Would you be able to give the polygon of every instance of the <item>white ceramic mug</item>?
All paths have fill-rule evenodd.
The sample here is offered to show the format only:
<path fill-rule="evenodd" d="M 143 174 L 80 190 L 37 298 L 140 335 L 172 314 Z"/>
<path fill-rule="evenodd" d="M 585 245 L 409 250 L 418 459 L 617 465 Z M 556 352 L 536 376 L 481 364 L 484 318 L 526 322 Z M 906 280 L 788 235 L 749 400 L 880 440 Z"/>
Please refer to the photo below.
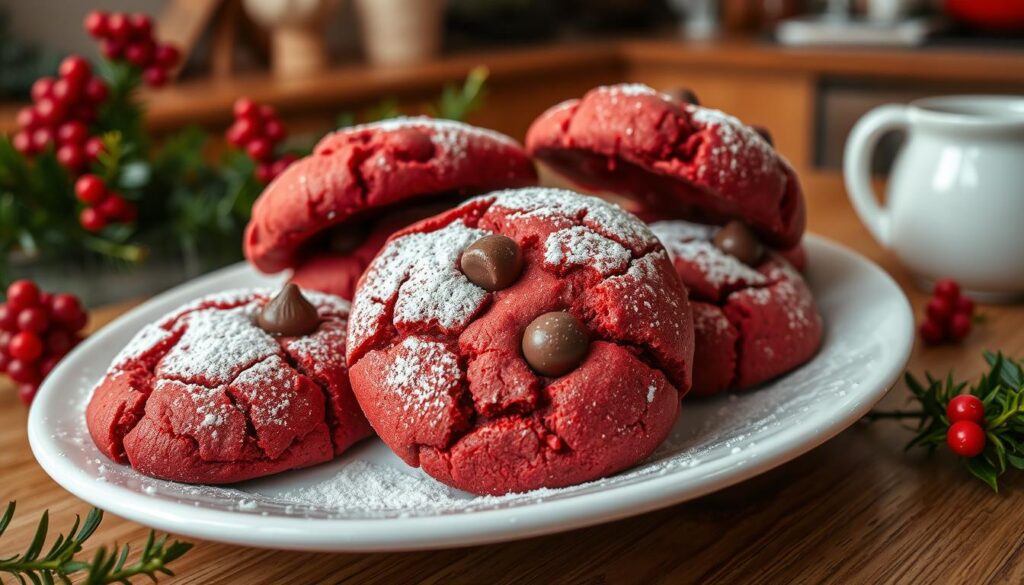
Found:
<path fill-rule="evenodd" d="M 937 278 L 952 277 L 979 300 L 993 302 L 1015 300 L 1024 293 L 1024 97 L 996 96 L 947 96 L 919 100 L 907 105 L 888 105 L 876 108 L 859 120 L 851 133 L 844 153 L 844 174 L 848 194 L 863 222 L 882 245 L 895 252 L 926 286 Z M 871 154 L 881 136 L 888 131 L 901 128 L 908 131 L 907 139 L 896 159 L 888 184 L 886 205 L 880 205 L 872 190 L 870 172 Z"/>

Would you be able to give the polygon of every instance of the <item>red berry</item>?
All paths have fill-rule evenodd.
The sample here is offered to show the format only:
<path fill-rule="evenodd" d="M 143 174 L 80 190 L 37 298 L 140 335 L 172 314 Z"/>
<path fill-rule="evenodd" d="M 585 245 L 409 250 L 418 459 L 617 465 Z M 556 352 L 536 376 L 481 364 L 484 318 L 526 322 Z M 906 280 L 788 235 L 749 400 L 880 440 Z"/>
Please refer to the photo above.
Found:
<path fill-rule="evenodd" d="M 59 329 L 54 329 L 47 334 L 46 341 L 46 353 L 57 356 L 64 356 L 74 345 L 74 339 L 71 333 L 65 330 Z"/>
<path fill-rule="evenodd" d="M 39 364 L 39 369 L 42 379 L 49 375 L 59 362 L 63 356 L 51 355 L 43 358 Z"/>
<path fill-rule="evenodd" d="M 933 291 L 934 295 L 942 297 L 953 303 L 960 295 L 960 288 L 958 284 L 955 280 L 946 278 L 937 280 L 935 283 Z"/>
<path fill-rule="evenodd" d="M 138 216 L 138 211 L 136 206 L 129 202 L 128 201 L 125 208 L 119 217 L 119 221 L 123 223 L 129 224 L 135 222 Z"/>
<path fill-rule="evenodd" d="M 64 59 L 61 63 L 58 70 L 60 77 L 67 80 L 80 87 L 89 77 L 92 72 L 91 67 L 88 62 L 82 57 L 73 55 Z"/>
<path fill-rule="evenodd" d="M 52 293 L 41 291 L 39 297 L 38 306 L 44 307 L 48 309 L 52 301 L 53 297 Z"/>
<path fill-rule="evenodd" d="M 123 41 L 115 38 L 104 38 L 100 44 L 100 51 L 108 60 L 117 60 L 122 57 L 125 49 L 125 45 Z"/>
<path fill-rule="evenodd" d="M 266 184 L 272 181 L 275 175 L 271 164 L 263 163 L 259 163 L 256 169 L 256 178 L 261 183 Z"/>
<path fill-rule="evenodd" d="M 87 100 L 95 105 L 103 102 L 109 97 L 109 89 L 105 82 L 101 79 L 96 77 L 91 77 L 86 83 L 84 87 L 84 94 Z"/>
<path fill-rule="evenodd" d="M 72 117 L 84 123 L 90 123 L 95 121 L 96 115 L 95 106 L 89 103 L 80 102 L 72 109 Z"/>
<path fill-rule="evenodd" d="M 955 312 L 965 314 L 969 316 L 973 316 L 975 309 L 975 301 L 969 297 L 964 296 L 960 296 L 956 302 Z"/>
<path fill-rule="evenodd" d="M 43 351 L 43 345 L 41 340 L 35 333 L 28 331 L 22 331 L 13 335 L 7 352 L 15 359 L 29 362 L 33 362 L 39 358 Z"/>
<path fill-rule="evenodd" d="M 10 357 L 9 350 L 10 342 L 13 336 L 16 332 L 16 324 L 15 326 L 15 330 L 7 331 L 0 331 L 0 353 L 6 356 Z"/>
<path fill-rule="evenodd" d="M 275 143 L 280 141 L 286 137 L 286 131 L 284 126 L 278 119 L 272 119 L 265 122 L 263 130 L 263 134 L 270 140 Z"/>
<path fill-rule="evenodd" d="M 92 137 L 87 140 L 84 147 L 85 154 L 90 161 L 94 161 L 98 159 L 99 155 L 103 153 L 104 149 L 104 145 L 102 141 L 99 137 Z"/>
<path fill-rule="evenodd" d="M 88 131 L 85 125 L 79 121 L 72 121 L 64 123 L 60 126 L 57 132 L 57 139 L 60 144 L 72 144 L 81 145 L 88 137 Z"/>
<path fill-rule="evenodd" d="M 62 293 L 54 296 L 50 306 L 51 316 L 56 320 L 67 325 L 74 324 L 79 321 L 84 314 L 79 299 L 73 295 L 68 293 Z M 75 327 L 72 331 L 78 331 Z"/>
<path fill-rule="evenodd" d="M 65 109 L 61 103 L 50 97 L 48 97 L 37 101 L 36 106 L 37 115 L 41 123 L 51 126 L 59 123 L 65 112 Z"/>
<path fill-rule="evenodd" d="M 264 138 L 257 138 L 250 141 L 246 148 L 248 155 L 253 159 L 260 162 L 267 162 L 273 155 L 273 148 L 270 142 Z"/>
<path fill-rule="evenodd" d="M 107 31 L 110 36 L 116 39 L 123 40 L 127 39 L 131 33 L 131 26 L 127 15 L 120 13 L 113 13 L 108 16 L 107 21 Z"/>
<path fill-rule="evenodd" d="M 130 15 L 129 22 L 132 34 L 137 38 L 147 38 L 151 36 L 152 30 L 152 22 L 149 16 L 139 13 Z"/>
<path fill-rule="evenodd" d="M 984 449 L 986 440 L 984 430 L 976 422 L 965 420 L 952 423 L 947 432 L 947 444 L 954 453 L 962 457 L 970 458 L 981 454 Z"/>
<path fill-rule="evenodd" d="M 31 106 L 27 106 L 20 109 L 16 117 L 16 121 L 20 129 L 33 129 L 39 124 L 40 120 L 35 108 Z"/>
<path fill-rule="evenodd" d="M 76 104 L 81 94 L 81 87 L 75 82 L 65 79 L 59 79 L 53 84 L 52 98 L 62 105 L 66 109 Z"/>
<path fill-rule="evenodd" d="M 158 45 L 156 50 L 154 59 L 157 64 L 167 69 L 171 69 L 177 66 L 181 56 L 177 47 L 169 44 Z"/>
<path fill-rule="evenodd" d="M 289 164 L 288 160 L 282 159 L 278 159 L 272 163 L 271 168 L 272 172 L 272 176 L 276 178 L 279 175 L 286 169 Z"/>
<path fill-rule="evenodd" d="M 82 203 L 92 206 L 98 204 L 106 197 L 107 189 L 101 178 L 93 174 L 87 174 L 82 176 L 75 182 L 75 192 L 77 197 Z"/>
<path fill-rule="evenodd" d="M 105 12 L 99 11 L 90 11 L 84 19 L 84 27 L 88 34 L 96 38 L 104 37 L 108 33 L 107 26 L 108 16 Z"/>
<path fill-rule="evenodd" d="M 258 135 L 258 127 L 252 118 L 238 118 L 231 126 L 226 133 L 226 138 L 230 144 L 236 147 L 241 148 L 245 147 L 250 141 Z"/>
<path fill-rule="evenodd" d="M 0 305 L 0 330 L 7 332 L 12 332 L 16 331 L 18 327 L 17 323 L 17 319 L 19 312 L 6 304 Z"/>
<path fill-rule="evenodd" d="M 952 423 L 963 421 L 969 421 L 980 424 L 984 421 L 984 406 L 981 400 L 973 395 L 965 394 L 953 397 L 948 404 L 946 411 L 948 419 Z"/>
<path fill-rule="evenodd" d="M 125 49 L 124 54 L 125 60 L 138 67 L 143 68 L 150 64 L 153 56 L 153 46 L 151 42 L 144 40 L 130 43 Z"/>
<path fill-rule="evenodd" d="M 255 118 L 258 114 L 258 107 L 256 103 L 249 98 L 243 97 L 235 101 L 233 107 L 233 111 L 235 118 Z"/>
<path fill-rule="evenodd" d="M 146 84 L 152 87 L 160 87 L 166 84 L 168 77 L 166 70 L 158 66 L 152 66 L 146 68 L 143 73 L 143 78 Z"/>
<path fill-rule="evenodd" d="M 56 155 L 58 162 L 66 168 L 73 171 L 82 171 L 88 162 L 82 147 L 74 144 L 65 144 L 57 149 Z"/>
<path fill-rule="evenodd" d="M 41 334 L 45 332 L 49 326 L 49 317 L 46 309 L 40 306 L 23 309 L 19 313 L 17 319 L 18 328 L 22 331 L 26 331 Z"/>
<path fill-rule="evenodd" d="M 43 77 L 36 80 L 31 87 L 31 96 L 33 101 L 37 102 L 45 98 L 51 97 L 53 85 L 55 81 L 52 77 Z"/>
<path fill-rule="evenodd" d="M 31 383 L 25 383 L 23 384 L 19 384 L 18 391 L 19 398 L 26 407 L 30 407 L 38 390 L 38 385 Z"/>
<path fill-rule="evenodd" d="M 67 330 L 77 332 L 83 330 L 86 326 L 88 322 L 88 316 L 86 312 L 82 311 L 77 315 L 75 319 L 64 324 Z M 76 337 L 75 345 L 81 340 Z"/>
<path fill-rule="evenodd" d="M 101 231 L 106 225 L 106 219 L 96 208 L 88 207 L 81 210 L 79 217 L 79 222 L 85 230 L 93 233 Z"/>
<path fill-rule="evenodd" d="M 37 285 L 32 281 L 25 279 L 21 279 L 10 284 L 7 289 L 7 306 L 16 312 L 39 304 L 40 291 Z"/>
<path fill-rule="evenodd" d="M 36 152 L 36 150 L 31 133 L 23 130 L 16 133 L 12 139 L 12 145 L 22 156 L 30 156 Z"/>
<path fill-rule="evenodd" d="M 10 378 L 17 382 L 25 384 L 31 384 L 38 383 L 39 379 L 39 374 L 34 364 L 30 361 L 26 361 L 18 359 L 11 359 L 7 366 L 7 373 Z"/>
<path fill-rule="evenodd" d="M 122 219 L 125 215 L 129 206 L 123 197 L 115 193 L 110 193 L 96 208 L 103 217 L 110 221 L 117 221 Z"/>
<path fill-rule="evenodd" d="M 32 146 L 35 151 L 43 151 L 54 142 L 54 133 L 52 129 L 48 127 L 42 127 L 36 129 L 32 134 Z"/>
<path fill-rule="evenodd" d="M 964 338 L 969 334 L 972 327 L 971 316 L 961 313 L 955 313 L 952 317 L 949 324 L 949 333 L 951 338 L 956 341 L 962 340 Z"/>
<path fill-rule="evenodd" d="M 941 325 L 930 320 L 923 321 L 919 328 L 919 332 L 922 338 L 927 345 L 940 345 L 944 340 L 944 333 L 943 328 Z"/>
<path fill-rule="evenodd" d="M 259 116 L 265 121 L 269 121 L 277 118 L 277 113 L 274 107 L 270 105 L 260 105 L 259 108 Z"/>

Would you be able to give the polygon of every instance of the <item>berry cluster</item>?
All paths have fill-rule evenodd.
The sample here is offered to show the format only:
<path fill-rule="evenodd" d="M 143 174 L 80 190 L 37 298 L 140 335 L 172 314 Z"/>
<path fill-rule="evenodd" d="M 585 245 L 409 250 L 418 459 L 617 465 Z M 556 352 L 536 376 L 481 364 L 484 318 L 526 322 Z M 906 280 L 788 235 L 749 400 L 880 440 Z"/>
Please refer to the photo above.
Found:
<path fill-rule="evenodd" d="M 948 404 L 946 412 L 950 425 L 947 431 L 946 440 L 948 447 L 956 454 L 962 457 L 970 458 L 981 454 L 984 449 L 986 441 L 986 435 L 983 427 L 985 415 L 984 403 L 975 395 L 963 394 L 952 398 Z"/>
<path fill-rule="evenodd" d="M 109 190 L 100 177 L 93 174 L 84 174 L 75 183 L 75 196 L 86 206 L 80 211 L 79 222 L 85 230 L 95 233 L 103 229 L 110 223 L 133 223 L 137 216 L 137 208 L 117 193 Z"/>
<path fill-rule="evenodd" d="M 7 303 L 0 305 L 0 370 L 19 384 L 19 396 L 26 405 L 30 404 L 41 382 L 57 364 L 62 357 L 81 341 L 80 332 L 87 324 L 87 316 L 76 296 L 67 293 L 51 294 L 43 292 L 32 281 L 20 280 L 11 284 L 7 290 Z"/>
<path fill-rule="evenodd" d="M 125 61 L 142 70 L 143 79 L 150 87 L 158 87 L 167 83 L 170 71 L 178 65 L 180 54 L 177 48 L 169 44 L 159 44 L 154 40 L 152 22 L 146 14 L 108 13 L 94 10 L 85 17 L 84 25 L 88 33 L 101 42 L 100 48 L 103 55 L 111 61 Z"/>
<path fill-rule="evenodd" d="M 960 288 L 956 281 L 949 279 L 941 279 L 935 283 L 932 297 L 929 301 L 926 308 L 926 319 L 920 326 L 919 330 L 922 338 L 927 345 L 936 345 L 946 342 L 958 342 L 967 336 L 971 330 L 975 307 L 974 301 L 968 297 L 961 295 Z"/>
<path fill-rule="evenodd" d="M 284 140 L 287 134 L 286 129 L 272 106 L 256 104 L 252 99 L 242 97 L 236 101 L 233 108 L 234 122 L 225 133 L 226 140 L 234 147 L 245 150 L 250 158 L 258 163 L 256 174 L 258 180 L 265 184 L 271 181 L 288 167 L 295 159 L 294 155 L 285 154 L 275 159 L 275 151 L 280 142 Z"/>
<path fill-rule="evenodd" d="M 104 81 L 93 75 L 91 67 L 83 57 L 69 56 L 59 65 L 59 78 L 44 77 L 36 80 L 31 89 L 33 104 L 20 110 L 17 116 L 18 131 L 12 139 L 13 146 L 24 156 L 31 157 L 55 145 L 57 160 L 70 171 L 81 172 L 96 159 L 103 149 L 103 143 L 97 136 L 90 137 L 88 127 L 96 118 L 97 107 L 108 98 L 109 90 Z"/>

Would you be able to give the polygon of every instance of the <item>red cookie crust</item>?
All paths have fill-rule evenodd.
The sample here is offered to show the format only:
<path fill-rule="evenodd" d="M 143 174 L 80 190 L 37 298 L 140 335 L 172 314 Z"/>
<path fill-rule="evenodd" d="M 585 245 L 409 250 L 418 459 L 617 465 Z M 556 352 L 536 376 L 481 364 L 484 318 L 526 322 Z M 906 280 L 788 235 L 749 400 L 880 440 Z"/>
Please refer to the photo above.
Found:
<path fill-rule="evenodd" d="M 141 331 L 115 360 L 94 391 L 86 411 L 86 423 L 99 450 L 117 463 L 127 463 L 145 475 L 189 483 L 220 484 L 231 483 L 328 461 L 372 433 L 350 390 L 344 353 L 349 304 L 341 299 L 306 291 L 306 296 L 318 309 L 323 321 L 315 333 L 301 337 L 273 337 L 258 328 L 253 320 L 272 293 L 265 291 L 237 291 L 203 298 L 172 313 Z"/>
<path fill-rule="evenodd" d="M 661 245 L 645 225 L 610 202 L 557 189 L 522 189 L 489 194 L 396 233 L 363 275 L 353 305 L 347 350 L 353 391 L 376 432 L 402 459 L 446 484 L 478 494 L 498 494 L 569 485 L 602 477 L 638 463 L 664 440 L 678 416 L 679 399 L 690 387 L 693 340 L 687 295 Z M 569 311 L 584 323 L 592 341 L 588 355 L 576 369 L 556 379 L 536 375 L 521 355 L 521 339 L 526 326 L 542 313 L 559 310 Z M 490 293 L 469 282 L 457 266 L 463 249 L 491 232 L 509 236 L 522 247 L 525 266 L 519 279 L 508 288 Z"/>
<path fill-rule="evenodd" d="M 604 190 L 630 197 L 651 210 L 698 222 L 721 224 L 736 218 L 745 222 L 768 244 L 785 249 L 798 243 L 805 227 L 805 208 L 800 184 L 791 166 L 754 130 L 733 117 L 717 110 L 676 102 L 672 98 L 639 83 L 594 88 L 580 99 L 566 101 L 549 109 L 531 124 L 526 141 L 528 153 L 589 190 Z"/>
<path fill-rule="evenodd" d="M 398 203 L 407 208 L 412 201 L 420 202 L 443 196 L 463 198 L 491 190 L 537 184 L 534 165 L 518 143 L 503 134 L 453 121 L 421 117 L 395 119 L 341 130 L 322 138 L 311 155 L 293 164 L 267 187 L 253 207 L 244 242 L 245 255 L 259 270 L 270 273 L 296 267 L 299 285 L 310 286 L 350 299 L 357 279 L 385 239 L 397 229 L 433 213 L 424 214 L 399 225 L 377 225 L 374 218 L 390 212 Z M 360 222 L 353 227 L 369 227 L 372 233 L 359 249 L 348 255 L 329 254 L 324 246 L 306 245 L 325 230 L 346 222 Z M 328 269 L 330 274 L 321 274 L 320 267 Z"/>
<path fill-rule="evenodd" d="M 823 322 L 815 306 L 811 292 L 802 277 L 781 254 L 770 252 L 757 267 L 750 267 L 721 251 L 710 242 L 719 228 L 681 221 L 666 221 L 653 223 L 650 227 L 666 247 L 681 278 L 690 290 L 695 332 L 695 348 L 692 395 L 707 396 L 729 389 L 749 388 L 788 372 L 812 358 L 819 348 L 823 333 Z M 802 248 L 787 251 L 788 256 L 804 259 Z"/>

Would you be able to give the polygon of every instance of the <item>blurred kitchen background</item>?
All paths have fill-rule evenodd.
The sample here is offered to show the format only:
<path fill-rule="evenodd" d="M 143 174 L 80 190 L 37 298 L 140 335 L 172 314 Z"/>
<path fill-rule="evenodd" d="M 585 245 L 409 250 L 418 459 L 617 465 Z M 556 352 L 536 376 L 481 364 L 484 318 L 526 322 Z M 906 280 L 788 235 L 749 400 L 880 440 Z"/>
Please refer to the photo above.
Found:
<path fill-rule="evenodd" d="M 769 128 L 778 149 L 787 156 L 802 177 L 813 214 L 814 198 L 845 198 L 840 172 L 844 140 L 855 121 L 874 106 L 931 95 L 961 93 L 1024 93 L 1024 1 L 1020 0 L 645 0 L 31 0 L 0 0 L 0 132 L 12 134 L 34 78 L 53 74 L 60 57 L 73 52 L 98 60 L 97 43 L 82 30 L 82 20 L 90 10 L 144 12 L 153 16 L 158 36 L 179 45 L 185 63 L 167 88 L 143 93 L 147 127 L 158 138 L 195 123 L 219 137 L 232 122 L 232 103 L 241 95 L 275 107 L 295 140 L 309 141 L 337 126 L 341 113 L 360 113 L 383 107 L 416 114 L 448 84 L 460 83 L 476 65 L 489 70 L 484 103 L 468 120 L 522 138 L 530 122 L 547 107 L 601 84 L 636 80 L 662 89 L 690 88 L 705 105 L 728 111 L 747 122 Z M 883 174 L 900 139 L 894 134 L 877 154 L 876 169 Z M 119 296 L 91 295 L 93 304 Z"/>

